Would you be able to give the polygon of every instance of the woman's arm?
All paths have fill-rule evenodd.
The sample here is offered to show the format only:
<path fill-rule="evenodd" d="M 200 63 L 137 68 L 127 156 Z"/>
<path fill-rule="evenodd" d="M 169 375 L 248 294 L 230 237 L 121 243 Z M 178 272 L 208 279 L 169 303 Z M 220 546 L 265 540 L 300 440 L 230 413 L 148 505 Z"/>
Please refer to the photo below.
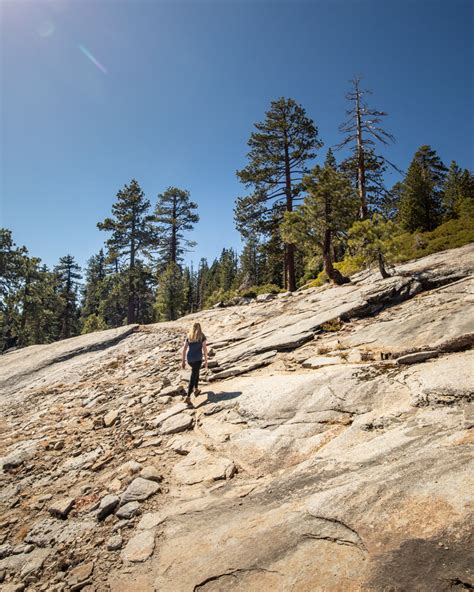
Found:
<path fill-rule="evenodd" d="M 186 365 L 186 355 L 188 348 L 188 340 L 186 339 L 183 346 L 182 353 L 182 368 L 185 369 Z"/>
<path fill-rule="evenodd" d="M 203 343 L 203 349 L 204 355 L 205 367 L 207 370 L 208 366 L 208 355 L 207 342 L 206 339 Z"/>

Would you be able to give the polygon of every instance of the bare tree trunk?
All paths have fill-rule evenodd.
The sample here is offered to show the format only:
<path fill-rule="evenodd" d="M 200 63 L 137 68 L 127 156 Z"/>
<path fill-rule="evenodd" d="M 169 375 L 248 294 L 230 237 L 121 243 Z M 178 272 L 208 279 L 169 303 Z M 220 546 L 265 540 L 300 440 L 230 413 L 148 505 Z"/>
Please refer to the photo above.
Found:
<path fill-rule="evenodd" d="M 285 288 L 291 292 L 296 290 L 295 263 L 295 245 L 287 243 L 285 245 L 286 274 L 287 278 L 285 282 Z M 288 144 L 286 141 L 285 150 L 285 182 L 286 204 L 286 211 L 291 212 L 293 208 L 293 202 L 291 178 L 290 160 Z"/>
<path fill-rule="evenodd" d="M 128 284 L 128 295 L 127 318 L 127 324 L 131 324 L 135 323 L 135 279 L 134 275 L 135 261 L 135 247 L 134 240 L 133 237 L 131 242 L 130 259 L 129 271 Z"/>
<path fill-rule="evenodd" d="M 360 202 L 359 215 L 361 219 L 365 219 L 368 214 L 366 195 L 366 187 L 365 164 L 362 135 L 362 130 L 361 113 L 360 100 L 359 81 L 355 80 L 356 94 L 356 109 L 357 131 L 357 147 L 358 169 L 358 189 Z"/>
<path fill-rule="evenodd" d="M 349 278 L 342 275 L 338 270 L 334 268 L 331 255 L 331 230 L 326 228 L 323 244 L 323 258 L 324 270 L 328 276 L 332 281 L 338 285 L 341 285 L 350 282 Z"/>
<path fill-rule="evenodd" d="M 387 272 L 383 255 L 379 250 L 378 255 L 378 265 L 381 276 L 385 279 L 392 276 Z"/>
<path fill-rule="evenodd" d="M 177 259 L 177 238 L 176 233 L 177 235 L 176 222 L 176 215 L 177 197 L 173 195 L 173 219 L 171 231 L 171 241 L 170 258 L 172 263 L 176 263 Z"/>

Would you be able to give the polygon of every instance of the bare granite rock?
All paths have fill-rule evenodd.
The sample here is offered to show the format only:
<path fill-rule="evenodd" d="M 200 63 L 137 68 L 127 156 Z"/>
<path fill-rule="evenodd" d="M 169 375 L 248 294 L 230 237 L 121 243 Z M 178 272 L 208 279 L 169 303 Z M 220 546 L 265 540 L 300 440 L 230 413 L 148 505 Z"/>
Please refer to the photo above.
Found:
<path fill-rule="evenodd" d="M 0 578 L 1 590 L 148 592 L 215 592 L 223 590 L 314 590 L 451 592 L 472 586 L 472 543 L 474 387 L 474 330 L 472 310 L 474 244 L 397 266 L 393 276 L 384 280 L 369 269 L 354 276 L 350 284 L 338 287 L 324 286 L 199 312 L 173 322 L 99 332 L 47 345 L 35 346 L 2 355 L 0 368 Z M 192 411 L 179 401 L 190 370 L 180 371 L 180 348 L 190 323 L 201 321 L 213 353 L 211 371 L 202 373 L 201 394 L 194 398 Z M 56 507 L 62 520 L 50 515 L 50 507 Z"/>

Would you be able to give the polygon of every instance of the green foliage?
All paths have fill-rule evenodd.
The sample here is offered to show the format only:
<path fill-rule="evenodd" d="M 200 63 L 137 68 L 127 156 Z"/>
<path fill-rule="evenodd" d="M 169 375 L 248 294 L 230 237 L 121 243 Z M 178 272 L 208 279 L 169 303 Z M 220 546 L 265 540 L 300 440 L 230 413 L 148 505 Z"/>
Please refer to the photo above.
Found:
<path fill-rule="evenodd" d="M 424 145 L 419 148 L 413 158 L 403 183 L 400 202 L 399 220 L 402 227 L 409 232 L 433 230 L 441 221 L 442 211 L 442 190 L 446 173 L 446 168 L 435 151 L 430 146 Z"/>
<path fill-rule="evenodd" d="M 285 218 L 281 228 L 281 233 L 285 240 L 299 245 L 310 256 L 314 256 L 316 251 L 320 251 L 324 264 L 324 268 L 329 277 L 340 284 L 348 280 L 333 267 L 333 252 L 334 240 L 343 237 L 357 215 L 357 197 L 348 177 L 335 169 L 335 161 L 329 151 L 324 167 L 315 166 L 310 176 L 305 176 L 305 184 L 308 194 L 303 203 L 297 210 L 285 214 Z"/>
<path fill-rule="evenodd" d="M 221 289 L 218 289 L 208 296 L 205 301 L 204 306 L 205 308 L 209 308 L 220 302 L 227 304 L 231 300 L 239 295 L 236 290 L 230 290 L 226 291 Z"/>
<path fill-rule="evenodd" d="M 81 331 L 81 334 L 91 333 L 92 332 L 104 330 L 108 328 L 106 321 L 101 317 L 95 314 L 88 315 L 84 320 Z"/>
<path fill-rule="evenodd" d="M 280 269 L 284 269 L 282 280 L 291 290 L 295 288 L 294 246 L 287 244 L 283 250 L 278 229 L 284 212 L 293 210 L 294 199 L 303 191 L 302 178 L 307 171 L 307 162 L 315 157 L 316 151 L 322 144 L 318 138 L 318 131 L 311 119 L 307 117 L 304 108 L 292 99 L 281 98 L 272 102 L 264 122 L 254 124 L 256 129 L 251 135 L 248 143 L 249 149 L 247 166 L 236 172 L 239 179 L 251 193 L 237 199 L 234 214 L 237 228 L 243 237 L 262 236 L 271 240 L 282 257 L 280 261 Z"/>
<path fill-rule="evenodd" d="M 378 261 L 379 263 L 381 255 L 385 261 L 395 260 L 398 248 L 398 242 L 393 240 L 401 232 L 395 223 L 389 220 L 385 221 L 380 214 L 375 214 L 369 219 L 355 222 L 348 232 L 348 247 L 351 254 L 358 256 L 364 260 L 368 266 Z"/>
<path fill-rule="evenodd" d="M 156 231 L 159 257 L 161 269 L 165 268 L 170 262 L 181 263 L 183 254 L 192 249 L 196 243 L 185 238 L 184 232 L 191 231 L 199 220 L 199 216 L 195 211 L 198 207 L 196 203 L 190 200 L 190 192 L 176 187 L 169 187 L 165 192 L 158 195 L 158 199 L 155 211 L 155 220 L 157 223 Z"/>
<path fill-rule="evenodd" d="M 155 317 L 157 321 L 166 321 L 175 320 L 182 315 L 184 303 L 183 300 L 183 279 L 181 269 L 176 263 L 170 262 L 163 273 L 159 276 L 158 283 L 158 287 L 155 304 Z"/>
<path fill-rule="evenodd" d="M 257 295 L 270 293 L 272 294 L 276 294 L 282 291 L 280 287 L 274 284 L 264 284 L 262 285 L 255 285 L 245 289 L 239 291 L 239 295 L 243 297 L 251 298 L 255 298 Z"/>
<path fill-rule="evenodd" d="M 462 170 L 455 161 L 452 161 L 445 180 L 443 195 L 444 219 L 448 220 L 462 216 L 474 216 L 474 175 L 466 169 Z"/>
<path fill-rule="evenodd" d="M 58 319 L 61 326 L 60 335 L 61 340 L 79 334 L 79 320 L 78 291 L 78 282 L 81 278 L 80 267 L 76 262 L 72 255 L 67 255 L 60 258 L 58 263 L 54 268 L 54 272 L 58 280 L 58 294 L 60 298 L 60 308 L 58 312 Z"/>
<path fill-rule="evenodd" d="M 146 198 L 137 181 L 133 178 L 131 183 L 117 193 L 117 199 L 112 208 L 113 218 L 108 218 L 97 224 L 98 229 L 113 233 L 106 243 L 110 253 L 118 266 L 121 259 L 126 258 L 129 268 L 127 295 L 127 323 L 133 323 L 137 320 L 139 313 L 137 308 L 143 299 L 141 295 L 137 293 L 138 286 L 143 284 L 141 275 L 133 273 L 140 255 L 150 257 L 150 251 L 156 243 L 156 229 L 154 223 L 154 216 L 149 214 L 150 203 Z"/>
<path fill-rule="evenodd" d="M 399 251 L 397 261 L 401 262 L 429 255 L 433 253 L 466 245 L 474 241 L 474 217 L 464 217 L 446 222 L 430 232 L 409 234 L 411 233 L 404 233 L 396 237 L 397 247 Z"/>

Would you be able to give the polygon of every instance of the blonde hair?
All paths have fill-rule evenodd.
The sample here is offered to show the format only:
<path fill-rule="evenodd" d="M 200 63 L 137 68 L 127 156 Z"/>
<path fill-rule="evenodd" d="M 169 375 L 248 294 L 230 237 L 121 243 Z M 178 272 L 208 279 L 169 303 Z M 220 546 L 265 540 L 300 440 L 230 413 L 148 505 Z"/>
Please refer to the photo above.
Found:
<path fill-rule="evenodd" d="M 190 342 L 194 342 L 203 341 L 204 334 L 203 334 L 200 323 L 196 322 L 189 331 L 188 334 L 188 339 Z"/>

